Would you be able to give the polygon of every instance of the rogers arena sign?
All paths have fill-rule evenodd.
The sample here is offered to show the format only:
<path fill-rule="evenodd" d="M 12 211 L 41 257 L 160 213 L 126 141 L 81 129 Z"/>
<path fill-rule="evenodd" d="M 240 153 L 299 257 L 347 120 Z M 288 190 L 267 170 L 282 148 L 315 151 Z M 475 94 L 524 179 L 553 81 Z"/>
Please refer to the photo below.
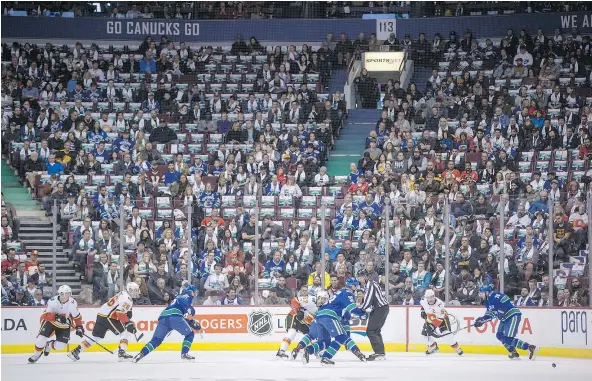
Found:
<path fill-rule="evenodd" d="M 204 337 L 196 336 L 194 344 L 196 350 L 276 350 L 286 332 L 285 319 L 290 307 L 241 306 L 213 307 L 196 306 L 196 319 L 200 322 L 206 333 Z M 521 322 L 518 328 L 518 337 L 542 348 L 541 355 L 592 358 L 592 309 L 553 309 L 523 308 Z M 39 317 L 44 309 L 33 307 L 4 307 L 1 311 L 1 351 L 3 353 L 31 353 L 40 325 Z M 420 315 L 420 307 L 391 307 L 382 333 L 387 351 L 405 351 L 414 352 L 425 351 L 425 339 L 421 334 L 424 321 Z M 460 344 L 467 353 L 501 353 L 505 350 L 495 337 L 499 324 L 498 320 L 489 322 L 480 328 L 471 328 L 459 331 L 456 336 Z M 145 333 L 140 343 L 130 343 L 130 351 L 137 351 L 150 340 L 155 330 L 162 307 L 142 307 L 133 308 L 133 319 L 139 331 Z M 485 309 L 481 307 L 449 307 L 448 312 L 455 316 L 461 329 L 473 324 L 476 318 L 484 314 Z M 366 334 L 367 320 L 354 319 L 350 322 L 353 338 L 363 351 L 371 350 Z M 80 308 L 85 330 L 89 332 L 93 329 L 98 308 Z M 161 350 L 179 350 L 182 338 L 179 334 L 173 333 L 166 338 Z M 105 339 L 104 345 L 115 348 L 120 340 L 109 332 Z M 77 344 L 81 339 L 72 333 L 69 344 Z M 440 346 L 443 351 L 449 349 L 444 340 Z M 90 350 L 100 350 L 94 347 Z"/>
<path fill-rule="evenodd" d="M 370 72 L 386 72 L 399 71 L 404 58 L 404 52 L 368 52 L 363 54 L 363 68 L 365 68 Z"/>

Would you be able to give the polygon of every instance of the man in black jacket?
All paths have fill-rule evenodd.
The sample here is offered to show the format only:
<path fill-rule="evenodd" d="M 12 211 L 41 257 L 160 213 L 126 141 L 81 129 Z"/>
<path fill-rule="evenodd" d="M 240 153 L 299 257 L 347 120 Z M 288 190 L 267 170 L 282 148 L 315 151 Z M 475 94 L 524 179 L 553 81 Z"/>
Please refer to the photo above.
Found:
<path fill-rule="evenodd" d="M 171 143 L 176 144 L 178 140 L 176 133 L 170 128 L 168 126 L 166 122 L 161 122 L 159 126 L 152 131 L 149 141 L 152 143 L 163 144 Z"/>
<path fill-rule="evenodd" d="M 231 54 L 234 55 L 247 54 L 249 50 L 246 44 L 242 39 L 242 37 L 239 33 L 236 38 L 236 40 L 232 45 L 231 50 Z"/>
<path fill-rule="evenodd" d="M 39 172 L 45 171 L 45 163 L 38 159 L 38 153 L 34 150 L 29 157 L 25 160 L 24 165 L 24 172 L 26 179 L 29 183 L 29 187 L 33 187 L 35 183 L 35 175 Z"/>

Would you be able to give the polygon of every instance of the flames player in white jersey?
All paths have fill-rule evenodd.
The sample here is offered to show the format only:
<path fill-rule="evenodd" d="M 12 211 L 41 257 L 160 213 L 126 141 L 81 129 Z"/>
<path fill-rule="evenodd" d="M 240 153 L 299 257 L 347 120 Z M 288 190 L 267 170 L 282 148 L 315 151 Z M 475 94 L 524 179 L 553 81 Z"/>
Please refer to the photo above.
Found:
<path fill-rule="evenodd" d="M 57 350 L 64 348 L 67 344 L 70 338 L 71 325 L 75 325 L 76 335 L 83 337 L 84 333 L 84 329 L 82 325 L 82 318 L 78 309 L 77 303 L 72 297 L 72 291 L 70 287 L 66 285 L 61 285 L 58 290 L 58 295 L 50 299 L 41 317 L 41 326 L 35 344 L 35 352 L 27 361 L 32 364 L 38 361 L 42 354 L 48 355 L 52 349 Z M 55 340 L 48 340 L 54 335 L 55 335 Z"/>
<path fill-rule="evenodd" d="M 425 321 L 422 333 L 427 342 L 428 348 L 425 353 L 429 355 L 439 351 L 438 345 L 436 339 L 446 337 L 452 343 L 451 347 L 455 350 L 458 355 L 462 355 L 463 353 L 452 330 L 449 316 L 445 308 L 445 303 L 440 299 L 436 297 L 433 290 L 429 289 L 425 292 L 424 298 L 420 301 L 421 308 L 421 316 Z"/>
<path fill-rule="evenodd" d="M 126 286 L 126 290 L 122 291 L 112 297 L 109 301 L 102 305 L 98 312 L 95 325 L 92 332 L 91 337 L 86 339 L 67 355 L 74 361 L 80 360 L 80 353 L 92 346 L 94 343 L 98 343 L 104 339 L 106 333 L 110 331 L 120 336 L 120 343 L 118 351 L 118 357 L 119 361 L 131 361 L 134 357 L 126 353 L 129 335 L 134 335 L 137 331 L 134 322 L 131 322 L 133 302 L 132 298 L 137 298 L 139 295 L 139 287 L 135 282 L 131 282 Z"/>
<path fill-rule="evenodd" d="M 304 335 L 308 333 L 310 325 L 314 319 L 317 307 L 313 300 L 312 296 L 309 297 L 307 285 L 302 285 L 299 295 L 293 298 L 290 304 L 292 309 L 286 318 L 286 326 L 287 334 L 283 339 L 279 350 L 276 355 L 276 359 L 287 359 L 290 357 L 285 353 L 291 343 L 299 332 Z"/>

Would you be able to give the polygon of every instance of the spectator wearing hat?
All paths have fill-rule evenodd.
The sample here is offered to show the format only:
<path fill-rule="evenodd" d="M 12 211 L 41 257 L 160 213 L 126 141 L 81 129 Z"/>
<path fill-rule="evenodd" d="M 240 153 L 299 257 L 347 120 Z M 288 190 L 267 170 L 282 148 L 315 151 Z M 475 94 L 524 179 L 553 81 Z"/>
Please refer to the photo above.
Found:
<path fill-rule="evenodd" d="M 155 99 L 154 94 L 153 92 L 149 92 L 148 95 L 148 99 L 142 102 L 142 106 L 141 107 L 144 112 L 151 112 L 155 110 L 160 113 L 160 102 Z"/>

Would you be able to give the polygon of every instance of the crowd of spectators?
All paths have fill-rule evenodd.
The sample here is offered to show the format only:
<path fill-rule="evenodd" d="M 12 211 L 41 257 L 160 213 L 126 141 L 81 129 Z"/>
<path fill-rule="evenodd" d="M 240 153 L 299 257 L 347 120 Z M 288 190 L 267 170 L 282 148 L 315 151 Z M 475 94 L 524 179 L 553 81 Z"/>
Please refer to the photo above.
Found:
<path fill-rule="evenodd" d="M 421 65 L 434 68 L 424 88 L 411 83 L 405 91 L 396 80 L 383 85 L 382 103 L 384 107 L 366 141 L 366 149 L 357 166 L 352 164 L 352 176 L 356 176 L 361 189 L 367 183 L 394 204 L 393 254 L 389 285 L 392 304 L 417 304 L 426 288 L 431 288 L 442 298 L 446 279 L 451 282 L 451 298 L 463 305 L 481 304 L 477 289 L 487 283 L 499 288 L 499 262 L 503 260 L 505 284 L 503 292 L 513 297 L 520 306 L 549 306 L 549 267 L 553 268 L 554 280 L 553 305 L 587 307 L 589 295 L 587 256 L 587 234 L 590 218 L 586 210 L 592 176 L 592 126 L 590 102 L 591 65 L 590 36 L 581 36 L 576 29 L 566 32 L 556 30 L 553 36 L 530 36 L 523 30 L 517 35 L 511 30 L 497 42 L 492 39 L 477 41 L 468 29 L 461 40 L 452 32 L 446 42 L 438 34 L 430 42 L 422 32 L 415 41 L 408 34 L 400 44 Z M 442 240 L 451 242 L 450 274 L 446 274 Z M 450 202 L 450 238 L 445 235 L 444 203 Z M 552 264 L 547 260 L 551 241 L 554 249 Z M 369 241 L 381 240 L 379 231 L 376 237 L 369 235 Z M 503 212 L 505 225 L 500 228 L 500 216 Z M 553 203 L 553 215 L 549 215 L 549 202 Z M 500 234 L 505 242 L 500 248 Z M 553 232 L 549 238 L 549 223 Z"/>
<path fill-rule="evenodd" d="M 590 168 L 592 117 L 588 103 L 590 42 L 588 36 L 555 34 L 552 44 L 509 31 L 497 47 L 490 39 L 481 47 L 468 30 L 463 40 L 430 44 L 435 50 L 414 50 L 425 43 L 425 35 L 415 42 L 406 36 L 401 45 L 423 64 L 437 66 L 424 89 L 391 81 L 383 86 L 383 108 L 360 161 L 352 164 L 350 176 L 331 176 L 324 165 L 348 111 L 339 93 L 320 98 L 332 69 L 347 64 L 365 44 L 350 42 L 344 33 L 336 43 L 329 34 L 315 52 L 310 46 L 264 49 L 253 36 L 247 45 L 239 35 L 228 51 L 203 47 L 196 49 L 167 40 L 146 39 L 136 51 L 106 53 L 99 46 L 78 44 L 71 49 L 17 43 L 3 48 L 3 119 L 4 130 L 2 149 L 30 192 L 41 199 L 48 214 L 55 199 L 64 236 L 71 244 L 71 258 L 85 282 L 92 284 L 92 303 L 101 303 L 119 290 L 118 278 L 139 283 L 142 294 L 136 304 L 167 304 L 186 281 L 198 286 L 199 304 L 252 304 L 255 281 L 261 290 L 260 304 L 286 304 L 299 286 L 307 286 L 312 295 L 324 284 L 339 287 L 349 275 L 385 282 L 387 270 L 391 304 L 417 304 L 428 287 L 444 298 L 445 282 L 452 282 L 452 298 L 465 305 L 480 304 L 478 288 L 486 283 L 499 287 L 499 262 L 503 260 L 505 291 L 522 305 L 549 305 L 549 267 L 554 268 L 554 305 L 571 306 L 585 305 L 589 296 L 585 253 L 587 238 L 586 192 L 592 177 Z M 11 287 L 18 296 L 23 282 L 18 263 L 7 262 L 12 273 L 3 278 L 3 291 Z M 547 225 L 553 223 L 554 256 L 548 264 Z M 450 274 L 445 274 L 444 240 L 451 242 Z M 383 211 L 389 207 L 391 241 L 385 240 Z M 517 78 L 512 75 L 526 61 L 532 76 Z M 260 248 L 255 248 L 256 205 L 259 209 Z M 324 76 L 312 69 L 315 59 L 325 65 Z M 445 199 L 451 204 L 450 220 L 443 220 Z M 328 205 L 325 225 L 321 224 L 321 204 Z M 548 200 L 554 201 L 554 214 L 548 217 Z M 506 225 L 500 230 L 499 219 L 503 209 Z M 544 77 L 549 68 L 557 77 Z M 548 47 L 537 53 L 533 46 Z M 445 236 L 447 222 L 452 236 Z"/>
<path fill-rule="evenodd" d="M 142 298 L 139 303 L 164 304 L 174 296 L 184 281 L 197 284 L 203 298 L 225 301 L 231 289 L 238 300 L 251 297 L 254 283 L 252 257 L 254 238 L 253 203 L 271 202 L 271 211 L 262 209 L 262 239 L 267 254 L 261 255 L 261 287 L 282 289 L 281 271 L 265 271 L 271 251 L 287 236 L 276 209 L 279 198 L 288 209 L 283 219 L 288 226 L 301 200 L 312 186 L 325 194 L 328 186 L 336 184 L 324 165 L 348 112 L 340 94 L 323 94 L 332 70 L 345 64 L 348 57 L 324 45 L 265 49 L 252 36 L 247 44 L 239 35 L 227 52 L 205 46 L 196 48 L 167 40 L 153 41 L 149 36 L 137 49 L 109 52 L 96 45 L 77 44 L 67 49 L 51 45 L 14 44 L 3 46 L 3 129 L 2 152 L 23 184 L 40 201 L 49 217 L 56 202 L 61 235 L 71 246 L 69 258 L 85 283 L 92 283 L 92 304 L 104 301 L 119 290 L 119 278 L 140 283 Z M 294 267 L 292 274 L 307 280 L 315 259 L 309 251 L 298 265 L 306 263 L 308 271 Z M 303 226 L 291 225 L 288 244 L 293 252 L 299 245 Z M 189 206 L 192 210 L 191 233 L 187 232 Z M 226 73 L 225 68 L 232 56 L 237 58 Z M 125 255 L 123 267 L 119 266 L 119 256 Z M 284 250 L 281 260 L 289 261 Z M 312 246 L 310 239 L 302 247 Z M 121 227 L 122 210 L 125 222 Z"/>

